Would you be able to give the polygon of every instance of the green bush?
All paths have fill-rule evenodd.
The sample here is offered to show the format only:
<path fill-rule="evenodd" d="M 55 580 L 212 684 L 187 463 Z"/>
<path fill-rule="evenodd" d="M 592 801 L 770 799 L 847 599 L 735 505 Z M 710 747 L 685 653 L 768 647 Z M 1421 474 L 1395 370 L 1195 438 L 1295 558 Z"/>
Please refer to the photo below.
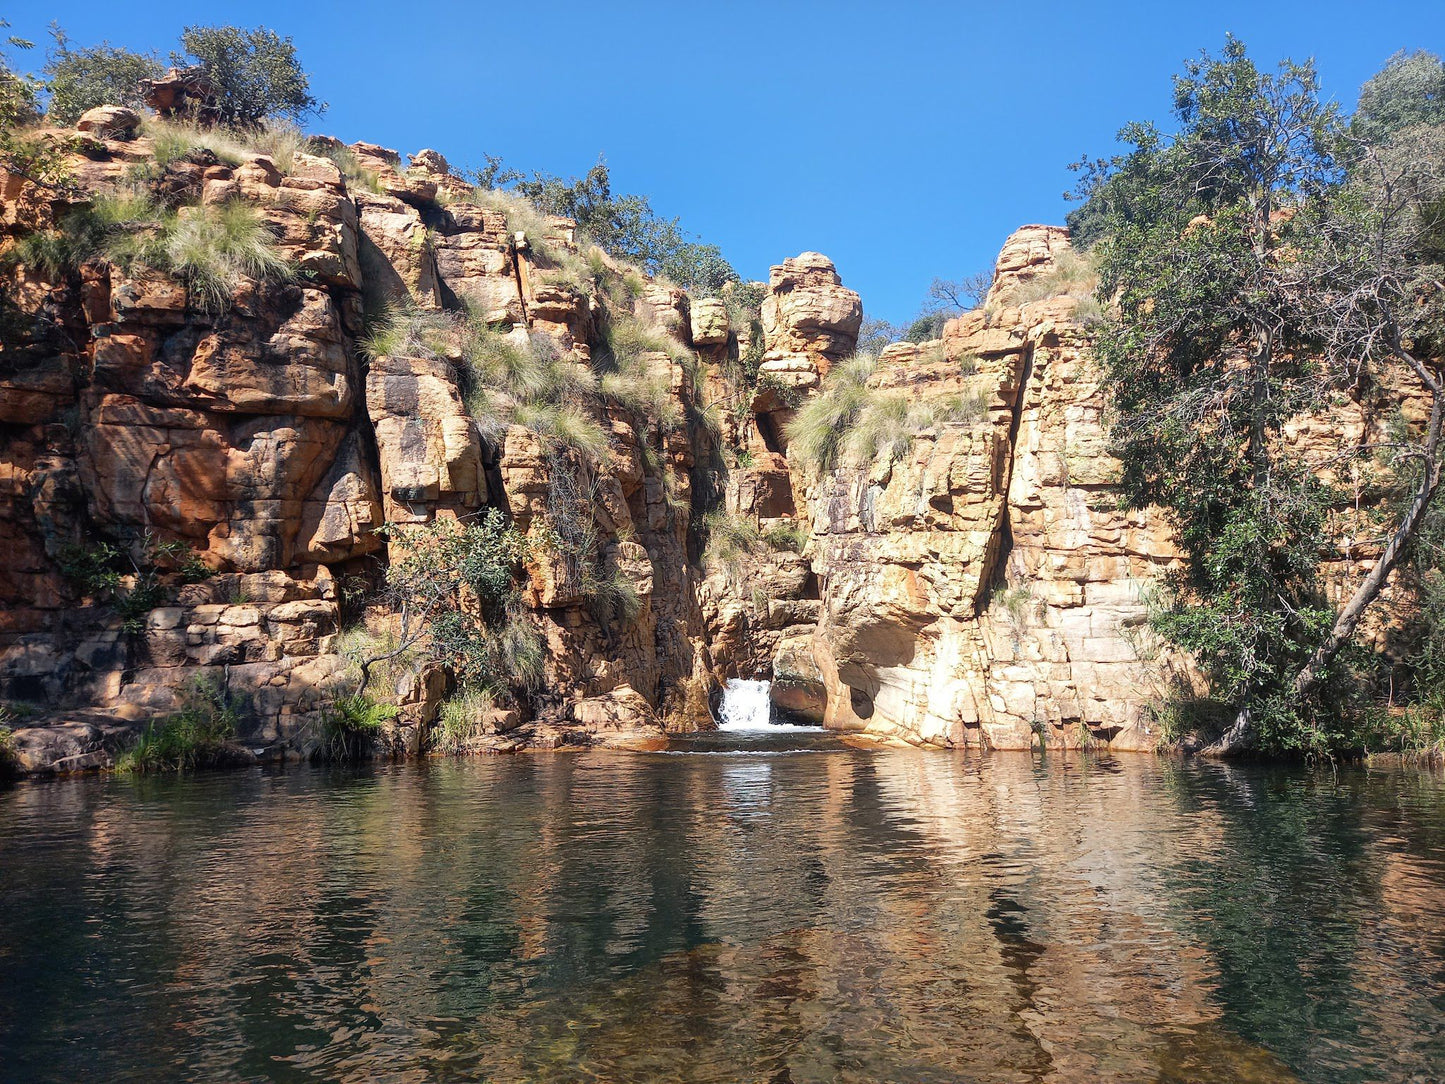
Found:
<path fill-rule="evenodd" d="M 377 702 L 362 693 L 339 697 L 325 714 L 323 743 L 316 751 L 317 757 L 327 760 L 353 760 L 362 758 L 388 722 L 396 718 L 399 710 L 395 706 Z"/>
<path fill-rule="evenodd" d="M 240 715 L 238 703 L 215 681 L 197 678 L 186 690 L 181 708 L 172 714 L 149 723 L 134 745 L 117 759 L 116 770 L 123 772 L 181 771 L 216 766 L 228 759 L 228 743 L 235 735 Z"/>
<path fill-rule="evenodd" d="M 457 691 L 445 701 L 431 737 L 432 748 L 439 752 L 452 755 L 466 752 L 472 741 L 484 735 L 483 720 L 495 707 L 495 696 L 490 688 L 469 685 Z"/>
<path fill-rule="evenodd" d="M 119 105 L 141 108 L 146 104 L 138 86 L 142 80 L 158 78 L 165 68 L 155 54 L 140 54 L 102 42 L 96 46 L 74 50 L 63 30 L 52 28 L 55 44 L 48 56 L 44 71 L 49 97 L 47 108 L 47 117 L 58 124 L 72 125 L 88 110 L 99 105 Z"/>
<path fill-rule="evenodd" d="M 184 29 L 180 41 L 185 54 L 173 54 L 172 61 L 178 64 L 191 63 L 200 66 L 216 87 L 221 118 L 224 123 L 251 127 L 268 117 L 299 121 L 308 116 L 318 116 L 327 108 L 310 93 L 309 79 L 300 62 L 291 40 L 261 26 L 250 30 L 233 26 L 191 26 Z"/>

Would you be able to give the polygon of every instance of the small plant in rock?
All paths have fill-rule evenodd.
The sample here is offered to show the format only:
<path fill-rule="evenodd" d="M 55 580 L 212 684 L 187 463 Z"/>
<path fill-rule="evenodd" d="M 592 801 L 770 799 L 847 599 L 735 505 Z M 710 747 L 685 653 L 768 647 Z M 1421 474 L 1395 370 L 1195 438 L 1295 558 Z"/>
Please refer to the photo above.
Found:
<path fill-rule="evenodd" d="M 761 537 L 756 522 L 735 513 L 717 510 L 704 517 L 704 529 L 707 539 L 703 555 L 703 565 L 706 570 L 721 569 L 730 580 L 735 581 L 740 578 Z"/>
<path fill-rule="evenodd" d="M 904 390 L 875 388 L 868 383 L 877 366 L 877 359 L 863 355 L 841 362 L 831 370 L 820 393 L 802 406 L 789 425 L 789 450 L 796 458 L 820 471 L 830 470 L 846 459 L 857 464 L 869 464 L 884 454 L 894 463 L 907 454 L 918 434 L 950 425 L 972 425 L 987 415 L 989 399 L 979 391 L 949 396 L 912 399 Z"/>
<path fill-rule="evenodd" d="M 172 210 L 161 208 L 142 193 L 135 192 L 97 198 L 87 207 L 71 211 L 57 229 L 30 234 L 13 248 L 11 260 L 39 268 L 54 279 L 75 273 L 86 261 L 103 260 L 125 269 L 141 266 L 168 272 L 185 283 L 195 304 L 214 311 L 224 309 L 244 279 L 284 283 L 295 277 L 293 267 L 274 249 L 275 240 L 258 209 L 241 201 Z"/>
<path fill-rule="evenodd" d="M 62 575 L 83 595 L 110 605 L 122 619 L 122 632 L 132 636 L 144 632 L 147 614 L 166 600 L 167 592 L 160 576 L 167 573 L 175 574 L 183 583 L 194 583 L 211 576 L 213 572 L 187 544 L 179 540 L 158 541 L 148 530 L 135 548 L 121 548 L 109 542 L 101 542 L 89 547 L 73 544 L 62 547 L 56 562 Z"/>
<path fill-rule="evenodd" d="M 801 553 L 806 546 L 810 533 L 808 527 L 800 521 L 794 520 L 776 524 L 763 532 L 761 536 L 762 541 L 775 550 Z"/>
<path fill-rule="evenodd" d="M 360 759 L 383 730 L 386 724 L 397 717 L 399 711 L 395 706 L 378 702 L 361 693 L 339 697 L 325 714 L 323 743 L 317 750 L 318 757 L 327 760 L 351 760 Z"/>
<path fill-rule="evenodd" d="M 446 700 L 431 736 L 432 748 L 439 752 L 451 755 L 467 752 L 472 742 L 484 735 L 483 722 L 496 706 L 496 699 L 492 689 L 482 686 L 468 686 L 459 690 Z"/>

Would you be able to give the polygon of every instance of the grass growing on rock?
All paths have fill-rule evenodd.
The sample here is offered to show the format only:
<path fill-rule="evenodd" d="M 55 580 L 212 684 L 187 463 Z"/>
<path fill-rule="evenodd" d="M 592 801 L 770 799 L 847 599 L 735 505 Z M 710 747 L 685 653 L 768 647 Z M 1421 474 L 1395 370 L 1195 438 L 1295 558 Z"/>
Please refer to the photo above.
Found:
<path fill-rule="evenodd" d="M 170 273 L 185 283 L 195 302 L 203 308 L 218 310 L 225 306 L 245 279 L 275 282 L 291 281 L 295 270 L 275 249 L 275 240 L 258 208 L 240 201 L 167 210 L 139 190 L 98 197 L 88 206 L 71 211 L 55 230 L 35 232 L 21 240 L 11 253 L 14 261 L 41 269 L 50 278 L 62 278 L 91 260 L 104 260 L 125 270 L 145 266 Z"/>
<path fill-rule="evenodd" d="M 174 713 L 149 723 L 134 745 L 116 760 L 116 770 L 125 773 L 143 773 L 163 771 L 181 771 L 216 766 L 229 759 L 228 742 L 235 737 L 240 714 L 236 704 L 220 685 L 212 681 L 197 679 L 186 689 L 181 707 Z"/>
<path fill-rule="evenodd" d="M 824 472 L 846 461 L 861 466 L 885 456 L 894 463 L 906 455 L 919 433 L 947 426 L 973 425 L 986 416 L 989 399 L 980 393 L 972 392 L 916 400 L 903 390 L 875 388 L 868 383 L 877 366 L 877 358 L 861 354 L 836 365 L 825 380 L 821 392 L 800 408 L 788 428 L 790 454 Z"/>

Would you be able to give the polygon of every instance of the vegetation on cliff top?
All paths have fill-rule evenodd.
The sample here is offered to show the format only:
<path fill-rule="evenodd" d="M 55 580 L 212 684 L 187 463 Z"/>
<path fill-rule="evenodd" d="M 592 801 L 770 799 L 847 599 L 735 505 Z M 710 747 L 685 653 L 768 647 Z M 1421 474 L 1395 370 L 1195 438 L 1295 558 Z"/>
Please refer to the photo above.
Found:
<path fill-rule="evenodd" d="M 1437 552 L 1425 543 L 1437 512 L 1442 411 L 1440 360 L 1445 344 L 1445 70 L 1437 57 L 1399 56 L 1367 87 L 1353 122 L 1320 98 L 1313 67 L 1285 62 L 1273 73 L 1260 70 L 1232 38 L 1221 54 L 1192 61 L 1174 82 L 1176 132 L 1132 123 L 1119 136 L 1129 149 L 1109 160 L 1082 164 L 1084 205 L 1069 218 L 1079 240 L 1094 243 L 1100 270 L 1099 298 L 1115 307 L 1097 342 L 1115 406 L 1114 451 L 1124 464 L 1124 500 L 1133 507 L 1162 506 L 1173 520 L 1187 558 L 1154 622 L 1159 631 L 1200 659 L 1213 698 L 1234 716 L 1215 749 L 1320 752 L 1361 743 L 1360 709 L 1380 689 L 1437 702 L 1444 691 L 1420 656 L 1393 674 L 1387 659 L 1355 646 L 1355 632 L 1397 567 L 1433 583 Z M 1424 403 L 1424 417 L 1376 439 L 1321 450 L 1290 438 L 1286 427 L 1301 416 L 1354 403 L 1370 418 L 1390 420 L 1411 403 Z M 1365 573 L 1342 604 L 1326 595 L 1323 575 L 1326 562 L 1360 562 Z M 1358 551 L 1334 551 L 1321 538 L 1364 537 Z M 1349 532 L 1343 516 L 1365 517 Z"/>

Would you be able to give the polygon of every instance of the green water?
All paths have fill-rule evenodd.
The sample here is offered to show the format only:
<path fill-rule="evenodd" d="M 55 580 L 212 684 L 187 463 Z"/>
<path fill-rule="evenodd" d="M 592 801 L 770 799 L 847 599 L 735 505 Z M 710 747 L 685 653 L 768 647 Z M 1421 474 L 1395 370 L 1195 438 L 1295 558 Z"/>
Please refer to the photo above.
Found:
<path fill-rule="evenodd" d="M 857 750 L 806 740 L 800 752 L 714 741 L 673 753 L 589 753 L 414 764 L 351 772 L 296 769 L 158 779 L 92 779 L 23 785 L 0 793 L 0 1079 L 8 1081 L 1185 1081 L 1430 1081 L 1445 1075 L 1445 786 L 1439 776 L 1409 771 L 1324 773 L 1184 765 L 1142 757 L 1092 759 Z"/>

